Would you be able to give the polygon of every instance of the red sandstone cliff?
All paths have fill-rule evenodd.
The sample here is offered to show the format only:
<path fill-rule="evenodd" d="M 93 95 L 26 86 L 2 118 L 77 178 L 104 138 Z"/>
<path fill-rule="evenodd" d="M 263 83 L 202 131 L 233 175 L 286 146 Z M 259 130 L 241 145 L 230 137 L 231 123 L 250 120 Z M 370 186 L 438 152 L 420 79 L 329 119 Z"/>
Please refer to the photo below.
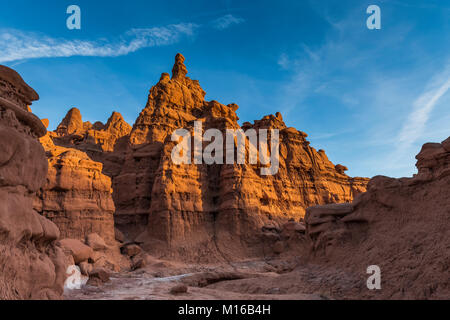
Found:
<path fill-rule="evenodd" d="M 377 265 L 381 268 L 382 290 L 371 292 L 364 286 L 364 281 L 356 282 L 345 290 L 340 289 L 342 295 L 348 298 L 417 299 L 448 299 L 450 292 L 450 227 L 450 198 L 449 194 L 450 176 L 450 138 L 440 143 L 426 143 L 417 157 L 418 174 L 411 178 L 394 179 L 382 176 L 374 177 L 369 183 L 367 192 L 358 196 L 351 204 L 321 206 L 309 208 L 305 217 L 307 234 L 311 241 L 315 262 L 324 265 L 331 265 L 345 271 L 358 275 L 363 279 L 367 278 L 366 270 L 369 265 Z"/>
<path fill-rule="evenodd" d="M 124 264 L 115 241 L 114 220 L 130 239 L 142 244 L 147 251 L 161 256 L 201 262 L 222 260 L 228 261 L 255 255 L 265 255 L 268 243 L 272 254 L 297 252 L 314 264 L 315 274 L 321 281 L 309 281 L 309 291 L 328 292 L 335 298 L 445 298 L 449 296 L 450 236 L 448 227 L 450 204 L 447 194 L 450 181 L 450 138 L 441 143 L 426 144 L 417 157 L 418 174 L 412 178 L 395 179 L 384 177 L 373 177 L 366 190 L 367 179 L 348 177 L 344 166 L 331 164 L 323 150 L 317 151 L 310 146 L 305 133 L 286 126 L 280 113 L 250 123 L 238 124 L 237 105 L 204 100 L 205 94 L 198 82 L 188 78 L 183 56 L 177 55 L 172 75 L 163 74 L 160 81 L 150 90 L 147 104 L 131 129 L 119 113 L 113 113 L 106 124 L 83 122 L 79 110 L 71 109 L 56 131 L 47 134 L 40 120 L 31 113 L 28 107 L 39 96 L 13 71 L 0 65 L 0 299 L 60 298 L 67 260 L 56 242 L 59 236 L 81 240 L 65 239 L 59 243 L 85 271 L 97 267 L 110 267 L 117 270 L 117 264 Z M 280 161 L 277 175 L 261 175 L 261 164 L 175 164 L 170 156 L 175 144 L 170 135 L 178 128 L 194 131 L 194 121 L 200 121 L 204 129 L 280 129 Z M 382 272 L 383 290 L 371 292 L 365 286 L 366 270 L 369 265 L 379 265 Z M 123 252 L 134 257 L 141 250 L 133 244 Z M 339 283 L 341 275 L 352 275 Z M 299 222 L 304 216 L 306 207 L 305 225 Z M 310 255 L 302 251 L 307 244 Z M 40 138 L 48 159 L 39 143 Z"/>
<path fill-rule="evenodd" d="M 4 66 L 0 66 L 0 299 L 57 299 L 61 298 L 65 278 L 64 255 L 61 249 L 54 244 L 60 234 L 56 225 L 33 210 L 33 200 L 36 193 L 44 182 L 47 172 L 47 163 L 44 151 L 37 138 L 45 135 L 46 130 L 39 119 L 28 110 L 31 102 L 39 98 L 36 92 L 26 84 L 16 72 Z"/>
<path fill-rule="evenodd" d="M 115 207 L 112 198 L 111 178 L 103 173 L 117 170 L 114 166 L 120 166 L 120 152 L 117 147 L 121 139 L 129 133 L 131 128 L 118 113 L 114 112 L 105 125 L 100 122 L 93 124 L 83 121 L 80 111 L 73 107 L 58 126 L 55 132 L 50 132 L 40 140 L 45 149 L 49 165 L 49 169 L 46 183 L 41 189 L 35 202 L 36 209 L 56 223 L 59 227 L 63 237 L 83 240 L 91 233 L 96 233 L 110 244 L 115 243 L 114 218 Z"/>
<path fill-rule="evenodd" d="M 38 194 L 34 204 L 36 209 L 42 214 L 57 224 L 61 232 L 61 238 L 67 238 L 84 239 L 89 233 L 96 233 L 109 243 L 114 242 L 114 220 L 113 216 L 115 209 L 112 198 L 111 179 L 102 173 L 103 164 L 90 160 L 86 153 L 73 148 L 68 148 L 54 145 L 50 136 L 46 135 L 41 140 L 47 155 L 49 167 L 46 182 Z"/>
<path fill-rule="evenodd" d="M 112 178 L 116 224 L 131 238 L 143 243 L 150 252 L 165 256 L 180 256 L 185 259 L 226 260 L 261 253 L 261 228 L 268 223 L 281 223 L 291 218 L 300 219 L 308 206 L 336 202 L 349 202 L 359 193 L 365 191 L 367 179 L 346 176 L 344 166 L 331 164 L 323 150 L 315 151 L 306 139 L 307 135 L 293 128 L 287 128 L 280 114 L 267 116 L 253 124 L 245 123 L 242 129 L 280 129 L 280 170 L 275 176 L 261 176 L 261 164 L 209 165 L 203 164 L 175 165 L 170 156 L 176 143 L 171 141 L 171 135 L 176 129 L 183 128 L 193 131 L 193 121 L 201 121 L 204 129 L 215 128 L 223 132 L 227 129 L 241 129 L 236 112 L 239 106 L 232 104 L 227 106 L 215 101 L 205 101 L 205 94 L 198 81 L 188 78 L 183 55 L 177 54 L 171 76 L 166 73 L 162 74 L 161 79 L 150 91 L 147 103 L 131 129 L 118 114 L 114 114 L 106 126 L 99 123 L 93 125 L 82 121 L 81 115 L 77 109 L 71 109 L 52 137 L 55 144 L 73 147 L 86 152 L 91 158 L 104 164 L 103 172 Z"/>
<path fill-rule="evenodd" d="M 118 271 L 123 267 L 128 268 L 130 264 L 125 257 L 121 256 L 115 230 L 114 219 L 115 206 L 112 197 L 111 178 L 102 173 L 103 164 L 92 160 L 86 152 L 97 155 L 102 155 L 101 159 L 106 162 L 108 150 L 112 150 L 120 130 L 128 130 L 121 125 L 122 117 L 114 112 L 106 126 L 96 123 L 96 130 L 88 123 L 82 123 L 80 111 L 74 108 L 70 110 L 56 132 L 50 132 L 39 140 L 44 147 L 48 161 L 48 170 L 46 182 L 39 191 L 33 205 L 37 211 L 55 223 L 60 230 L 62 240 L 63 244 L 67 242 L 66 255 L 75 257 L 73 246 L 87 250 L 91 247 L 91 254 L 85 255 L 83 259 L 78 259 L 77 264 L 91 262 L 86 264 L 84 269 L 102 267 Z M 84 152 L 74 148 L 81 145 Z M 100 239 L 92 244 L 90 238 Z M 73 146 L 69 147 L 55 145 L 54 141 L 62 145 Z M 84 248 L 84 243 L 89 246 Z"/>
<path fill-rule="evenodd" d="M 148 249 L 164 254 L 176 254 L 204 260 L 220 258 L 230 260 L 253 254 L 261 254 L 260 237 L 261 229 L 268 221 L 303 217 L 306 207 L 315 204 L 351 201 L 356 194 L 365 190 L 366 179 L 351 179 L 330 162 L 323 151 L 318 152 L 309 146 L 304 133 L 286 127 L 280 114 L 268 116 L 252 125 L 247 123 L 242 129 L 280 129 L 280 170 L 275 176 L 261 176 L 260 165 L 195 165 L 175 165 L 170 156 L 175 143 L 170 140 L 175 129 L 186 128 L 193 132 L 193 121 L 202 121 L 204 130 L 215 128 L 223 132 L 227 129 L 240 129 L 236 113 L 238 106 L 234 104 L 224 105 L 216 101 L 206 101 L 204 92 L 197 81 L 188 78 L 183 56 L 179 54 L 176 58 L 171 79 L 168 74 L 162 74 L 160 82 L 151 89 L 147 104 L 134 125 L 130 135 L 127 157 L 121 172 L 114 180 L 116 219 L 118 223 L 141 223 L 148 219 L 147 228 L 139 238 L 146 242 Z"/>
<path fill-rule="evenodd" d="M 132 129 L 130 125 L 125 122 L 121 114 L 116 112 L 112 113 L 106 124 L 99 122 L 94 123 L 93 125 L 89 122 L 83 122 L 80 111 L 73 107 L 67 114 L 55 131 L 51 133 L 51 137 L 56 145 L 61 146 L 78 149 L 86 153 L 92 160 L 103 163 L 103 172 L 112 178 L 119 173 L 124 160 L 124 154 L 127 144 L 128 136 Z"/>

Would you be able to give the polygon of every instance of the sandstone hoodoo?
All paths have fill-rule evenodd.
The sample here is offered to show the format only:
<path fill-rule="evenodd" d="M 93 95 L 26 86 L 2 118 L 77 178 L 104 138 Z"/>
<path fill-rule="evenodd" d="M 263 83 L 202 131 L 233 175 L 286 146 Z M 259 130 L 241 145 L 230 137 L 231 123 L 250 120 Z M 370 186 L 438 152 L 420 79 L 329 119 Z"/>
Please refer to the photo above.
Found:
<path fill-rule="evenodd" d="M 48 170 L 46 182 L 38 192 L 34 200 L 34 207 L 38 212 L 52 221 L 59 227 L 62 239 L 68 242 L 80 241 L 95 251 L 91 259 L 92 263 L 89 267 L 101 267 L 117 271 L 129 267 L 129 262 L 120 253 L 119 244 L 116 240 L 114 221 L 115 206 L 112 197 L 111 178 L 102 173 L 103 164 L 92 160 L 87 153 L 75 148 L 86 137 L 88 142 L 91 136 L 97 133 L 87 122 L 83 124 L 80 112 L 75 108 L 70 110 L 68 114 L 55 132 L 50 132 L 39 140 L 44 147 L 48 161 Z M 99 132 L 103 133 L 107 138 L 97 140 L 100 147 L 106 145 L 105 141 L 113 141 L 112 135 L 107 135 L 102 127 Z M 80 264 L 70 250 L 66 250 L 66 254 L 73 256 L 75 263 Z M 109 124 L 118 122 L 111 119 L 118 119 L 114 113 L 110 120 Z M 114 125 L 107 125 L 106 130 L 111 129 Z M 53 141 L 67 146 L 58 146 Z"/>
<path fill-rule="evenodd" d="M 33 202 L 35 194 L 44 183 L 47 172 L 47 162 L 44 151 L 37 138 L 46 134 L 46 130 L 40 119 L 29 111 L 30 103 L 39 98 L 36 92 L 26 84 L 16 72 L 4 66 L 0 66 L 0 219 L 0 299 L 59 299 L 62 295 L 65 277 L 64 260 L 64 255 L 61 249 L 55 243 L 59 236 L 59 231 L 56 225 L 36 212 L 33 208 Z"/>
<path fill-rule="evenodd" d="M 115 208 L 112 196 L 112 187 L 111 178 L 103 173 L 113 171 L 112 167 L 120 165 L 120 152 L 116 148 L 118 141 L 129 133 L 131 128 L 123 119 L 119 113 L 113 112 L 105 125 L 98 121 L 93 125 L 89 122 L 83 122 L 80 110 L 72 107 L 54 132 L 50 132 L 39 140 L 44 147 L 48 159 L 49 167 L 46 184 L 40 190 L 34 204 L 36 209 L 42 214 L 54 221 L 59 227 L 63 238 L 72 238 L 84 241 L 89 234 L 96 233 L 108 244 L 115 244 L 114 212 Z M 110 164 L 109 170 L 104 168 Z M 114 150 L 118 151 L 113 154 Z"/>
<path fill-rule="evenodd" d="M 112 177 L 116 175 L 120 170 L 124 160 L 124 154 L 126 147 L 128 136 L 132 128 L 123 118 L 121 114 L 116 112 L 112 113 L 106 124 L 99 122 L 92 124 L 89 121 L 83 122 L 80 111 L 76 108 L 72 108 L 65 117 L 54 132 L 50 133 L 52 139 L 56 145 L 71 148 L 75 148 L 86 153 L 92 160 L 103 163 L 103 173 Z"/>
<path fill-rule="evenodd" d="M 85 152 L 93 159 L 104 164 L 103 172 L 112 178 L 113 197 L 116 209 L 115 216 L 116 226 L 131 240 L 141 243 L 149 252 L 163 256 L 206 261 L 231 260 L 262 253 L 261 230 L 267 224 L 282 225 L 290 219 L 298 220 L 303 217 L 307 207 L 318 204 L 352 201 L 357 194 L 364 192 L 368 180 L 364 178 L 352 178 L 346 175 L 344 166 L 331 163 L 323 150 L 317 151 L 309 145 L 306 134 L 286 126 L 280 113 L 240 126 L 236 112 L 239 107 L 235 104 L 224 105 L 216 101 L 205 101 L 205 93 L 198 81 L 189 79 L 182 54 L 177 54 L 171 76 L 166 73 L 162 74 L 159 82 L 151 88 L 147 103 L 131 129 L 118 114 L 114 114 L 106 126 L 83 122 L 79 110 L 71 110 L 52 136 L 54 144 L 73 147 Z M 194 133 L 196 121 L 202 123 L 200 135 L 209 129 L 216 129 L 225 134 L 225 130 L 279 130 L 279 169 L 277 174 L 265 176 L 260 174 L 261 164 L 176 164 L 172 161 L 171 154 L 176 144 L 171 138 L 175 130 L 182 128 Z M 110 138 L 101 138 L 108 131 Z M 210 142 L 203 141 L 203 150 Z"/>
<path fill-rule="evenodd" d="M 306 222 L 307 235 L 310 239 L 316 262 L 353 273 L 361 278 L 367 278 L 366 269 L 371 265 L 376 265 L 380 268 L 383 281 L 382 290 L 371 292 L 356 282 L 348 286 L 348 291 L 341 292 L 346 298 L 355 298 L 374 297 L 388 299 L 448 299 L 450 291 L 450 231 L 449 227 L 450 209 L 450 198 L 447 193 L 450 182 L 450 138 L 440 143 L 426 143 L 417 157 L 418 174 L 411 178 L 394 179 L 382 176 L 375 177 L 369 182 L 367 192 L 356 197 L 353 203 L 312 207 L 307 209 Z"/>
<path fill-rule="evenodd" d="M 113 216 L 115 209 L 111 193 L 111 179 L 102 173 L 103 164 L 90 159 L 86 153 L 73 148 L 68 148 L 55 145 L 48 134 L 40 139 L 47 155 L 49 167 L 46 182 L 38 194 L 34 204 L 35 208 L 42 214 L 56 223 L 59 227 L 63 238 L 84 239 L 89 233 L 97 233 L 109 242 L 115 240 L 114 229 L 114 220 Z"/>
<path fill-rule="evenodd" d="M 261 228 L 270 221 L 281 222 L 291 218 L 298 219 L 304 215 L 305 208 L 313 204 L 351 201 L 356 194 L 365 190 L 366 179 L 354 179 L 337 171 L 324 152 L 318 152 L 309 146 L 305 134 L 293 128 L 287 128 L 280 114 L 267 116 L 253 124 L 246 123 L 243 127 L 238 125 L 237 104 L 224 105 L 216 101 L 205 101 L 205 94 L 198 81 L 188 79 L 183 55 L 177 54 L 171 77 L 163 73 L 159 82 L 151 89 L 146 106 L 138 118 L 130 134 L 128 152 L 122 171 L 114 180 L 116 211 L 116 222 L 125 229 L 132 224 L 147 223 L 147 227 L 138 238 L 143 239 L 149 249 L 166 254 L 190 255 L 194 259 L 218 259 L 232 260 L 261 253 Z M 225 133 L 225 129 L 280 129 L 280 168 L 275 176 L 261 176 L 260 165 L 240 164 L 185 164 L 175 165 L 170 156 L 175 144 L 170 137 L 178 127 L 193 132 L 195 120 L 202 122 L 204 131 L 213 128 Z M 203 150 L 209 143 L 203 141 Z"/>
<path fill-rule="evenodd" d="M 177 54 L 171 76 L 165 73 L 150 91 L 147 103 L 132 128 L 119 113 L 113 112 L 106 124 L 84 122 L 80 110 L 72 108 L 54 132 L 47 132 L 48 120 L 41 120 L 31 113 L 30 104 L 39 97 L 14 70 L 0 66 L 0 299 L 57 299 L 62 298 L 67 269 L 77 272 L 87 287 L 77 293 L 65 292 L 65 297 L 91 295 L 111 298 L 109 290 L 122 297 L 129 297 L 128 288 L 141 297 L 154 298 L 211 297 L 211 291 L 224 293 L 227 298 L 240 296 L 246 299 L 255 295 L 300 298 L 324 296 L 334 298 L 449 298 L 450 237 L 449 228 L 450 199 L 446 194 L 450 180 L 450 138 L 440 143 L 426 143 L 417 157 L 418 174 L 411 178 L 396 179 L 379 176 L 372 179 L 348 177 L 346 165 L 331 163 L 323 150 L 316 151 L 308 142 L 306 133 L 287 127 L 280 112 L 240 126 L 236 104 L 224 105 L 216 101 L 207 101 L 199 82 L 188 78 L 183 55 Z M 382 290 L 368 290 L 366 270 L 381 270 Z M 107 290 L 91 288 L 109 283 Z M 174 160 L 174 154 L 179 154 L 182 161 Z M 272 166 L 277 170 L 264 170 Z"/>

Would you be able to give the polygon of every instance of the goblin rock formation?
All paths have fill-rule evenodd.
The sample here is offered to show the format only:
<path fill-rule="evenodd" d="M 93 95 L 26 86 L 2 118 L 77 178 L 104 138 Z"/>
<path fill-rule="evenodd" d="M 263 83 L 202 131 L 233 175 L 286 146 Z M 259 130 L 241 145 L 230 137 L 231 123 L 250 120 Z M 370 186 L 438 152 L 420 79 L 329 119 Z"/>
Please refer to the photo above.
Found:
<path fill-rule="evenodd" d="M 102 173 L 103 164 L 92 160 L 87 153 L 100 157 L 106 164 L 109 159 L 108 152 L 114 148 L 115 141 L 120 139 L 120 130 L 128 130 L 121 116 L 114 112 L 106 125 L 97 122 L 93 127 L 89 122 L 83 123 L 79 110 L 74 108 L 70 110 L 66 117 L 55 132 L 50 132 L 39 140 L 44 147 L 48 161 L 48 171 L 46 183 L 39 191 L 33 205 L 37 211 L 55 223 L 60 229 L 62 241 L 62 246 L 66 255 L 74 257 L 74 262 L 79 265 L 83 272 L 100 267 L 115 271 L 129 267 L 129 261 L 120 254 L 119 244 L 116 240 L 114 221 L 115 206 L 112 197 L 111 178 Z M 93 253 L 81 261 L 77 261 L 74 247 L 91 248 Z M 99 241 L 89 241 L 97 237 Z M 78 147 L 86 152 L 80 151 L 74 147 Z M 70 244 L 77 243 L 77 246 L 63 244 Z M 106 243 L 99 247 L 98 243 Z"/>
<path fill-rule="evenodd" d="M 318 152 L 309 146 L 306 135 L 293 128 L 287 128 L 280 114 L 268 116 L 253 124 L 245 123 L 242 129 L 280 129 L 280 168 L 278 174 L 271 176 L 260 176 L 260 165 L 216 165 L 197 164 L 175 165 L 170 156 L 175 143 L 171 141 L 171 135 L 177 128 L 185 128 L 193 132 L 193 121 L 202 121 L 204 130 L 215 128 L 225 133 L 225 129 L 239 129 L 236 104 L 224 105 L 216 101 L 205 101 L 205 93 L 198 82 L 188 78 L 183 55 L 177 54 L 171 78 L 168 74 L 162 74 L 160 81 L 150 91 L 147 104 L 134 125 L 129 137 L 129 149 L 122 171 L 114 180 L 116 220 L 119 224 L 133 223 L 140 224 L 147 219 L 147 230 L 137 238 L 148 243 L 148 249 L 173 252 L 185 256 L 190 252 L 198 259 L 215 259 L 219 257 L 228 260 L 253 254 L 260 254 L 260 237 L 261 227 L 271 220 L 277 221 L 303 217 L 306 207 L 314 204 L 351 201 L 356 194 L 365 190 L 366 179 L 354 179 L 337 170 L 322 151 Z"/>
<path fill-rule="evenodd" d="M 55 145 L 48 134 L 40 140 L 47 154 L 49 168 L 46 182 L 40 191 L 34 203 L 35 209 L 58 225 L 62 238 L 68 238 L 83 239 L 91 233 L 97 233 L 105 240 L 110 243 L 114 241 L 114 220 L 113 215 L 115 210 L 112 198 L 111 182 L 110 178 L 102 174 L 103 163 L 93 161 L 83 152 L 73 148 L 68 148 Z"/>
<path fill-rule="evenodd" d="M 124 159 L 128 136 L 132 129 L 130 125 L 124 121 L 123 117 L 118 112 L 113 112 L 106 124 L 99 122 L 94 123 L 93 125 L 89 122 L 83 122 L 81 114 L 78 109 L 74 108 L 68 112 L 66 116 L 56 129 L 56 131 L 51 133 L 51 138 L 57 145 L 71 148 L 75 148 L 86 153 L 92 160 L 103 163 L 103 172 L 111 177 L 115 176 L 120 172 Z"/>
<path fill-rule="evenodd" d="M 243 256 L 261 253 L 261 228 L 268 223 L 284 223 L 291 219 L 299 219 L 304 216 L 305 208 L 317 204 L 352 201 L 357 194 L 364 192 L 368 180 L 363 178 L 351 178 L 345 174 L 346 166 L 331 164 L 323 150 L 317 151 L 309 145 L 305 133 L 286 127 L 280 114 L 266 116 L 253 124 L 245 123 L 242 129 L 280 129 L 280 171 L 274 176 L 260 175 L 261 164 L 254 165 L 246 164 L 224 165 L 191 164 L 175 165 L 170 156 L 176 143 L 171 140 L 174 131 L 183 127 L 193 133 L 195 121 L 200 121 L 204 130 L 215 128 L 225 133 L 226 129 L 241 129 L 236 113 L 238 108 L 236 104 L 224 105 L 216 101 L 205 101 L 205 93 L 198 81 L 188 78 L 183 55 L 177 54 L 171 76 L 164 72 L 158 83 L 151 88 L 147 103 L 131 129 L 118 114 L 114 112 L 107 124 L 83 122 L 79 111 L 72 108 L 51 137 L 56 145 L 74 148 L 85 152 L 94 160 L 104 163 L 103 172 L 112 178 L 113 196 L 116 209 L 115 223 L 129 238 L 145 244 L 148 250 L 161 255 L 196 260 L 230 260 Z"/>
<path fill-rule="evenodd" d="M 33 210 L 33 200 L 36 193 L 45 181 L 47 170 L 47 163 L 44 151 L 37 138 L 45 135 L 46 130 L 39 119 L 28 110 L 31 102 L 39 98 L 36 92 L 26 84 L 16 72 L 4 66 L 0 66 L 0 299 L 57 299 L 61 297 L 65 278 L 64 255 L 61 249 L 54 244 L 59 236 L 59 231 L 55 224 Z"/>
<path fill-rule="evenodd" d="M 83 240 L 91 233 L 95 233 L 102 237 L 108 244 L 115 243 L 114 220 L 113 216 L 115 211 L 114 203 L 112 199 L 111 178 L 102 173 L 107 173 L 111 176 L 120 168 L 121 158 L 120 145 L 123 138 L 131 131 L 131 127 L 125 122 L 120 114 L 114 112 L 105 125 L 98 121 L 93 125 L 89 122 L 83 122 L 79 109 L 72 108 L 54 132 L 50 132 L 41 139 L 49 162 L 49 169 L 46 183 L 40 192 L 35 202 L 36 209 L 59 226 L 63 238 L 71 238 Z"/>
<path fill-rule="evenodd" d="M 450 271 L 450 198 L 449 194 L 450 176 L 450 138 L 441 143 L 426 143 L 417 157 L 418 174 L 411 178 L 394 179 L 382 176 L 374 177 L 369 183 L 367 192 L 358 196 L 351 204 L 330 205 L 308 208 L 305 219 L 307 235 L 311 240 L 313 252 L 319 260 L 367 278 L 365 273 L 368 266 L 377 264 L 382 270 L 382 290 L 369 294 L 367 288 L 360 284 L 353 287 L 351 292 L 341 292 L 348 298 L 374 297 L 386 299 L 448 299 L 450 292 L 450 280 L 448 276 Z"/>
<path fill-rule="evenodd" d="M 351 201 L 358 193 L 365 191 L 366 179 L 347 177 L 344 166 L 332 164 L 323 151 L 318 151 L 310 147 L 305 134 L 293 128 L 287 128 L 280 114 L 267 116 L 253 124 L 245 123 L 242 129 L 280 129 L 280 172 L 274 176 L 260 176 L 260 165 L 176 165 L 172 162 L 171 153 L 175 143 L 171 141 L 171 135 L 176 129 L 183 128 L 193 131 L 193 121 L 201 121 L 204 129 L 215 128 L 222 131 L 240 128 L 236 113 L 238 106 L 234 104 L 224 105 L 214 101 L 205 101 L 205 94 L 198 81 L 188 78 L 183 55 L 177 54 L 171 76 L 163 72 L 159 82 L 150 91 L 147 103 L 135 123 L 131 131 L 118 114 L 114 114 L 107 125 L 83 123 L 78 110 L 71 110 L 56 131 L 55 144 L 73 146 L 88 153 L 94 160 L 104 163 L 105 173 L 112 177 L 116 211 L 115 222 L 129 237 L 145 243 L 148 250 L 163 255 L 206 260 L 229 259 L 259 252 L 261 228 L 270 221 L 286 221 L 291 218 L 299 219 L 303 216 L 306 207 L 316 204 Z M 118 123 L 110 140 L 97 132 L 111 132 L 111 123 Z"/>

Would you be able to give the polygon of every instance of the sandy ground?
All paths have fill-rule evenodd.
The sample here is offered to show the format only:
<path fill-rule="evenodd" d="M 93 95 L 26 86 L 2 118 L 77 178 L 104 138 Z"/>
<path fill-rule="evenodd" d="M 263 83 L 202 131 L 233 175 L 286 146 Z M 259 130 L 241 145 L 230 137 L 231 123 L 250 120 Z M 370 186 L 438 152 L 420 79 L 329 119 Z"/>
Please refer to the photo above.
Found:
<path fill-rule="evenodd" d="M 71 300 L 279 300 L 312 300 L 327 299 L 326 294 L 312 293 L 310 289 L 303 291 L 301 286 L 302 278 L 314 279 L 307 267 L 299 267 L 296 261 L 275 260 L 271 261 L 246 261 L 230 264 L 198 266 L 155 260 L 153 264 L 137 271 L 112 274 L 110 281 L 98 287 L 87 285 L 78 290 L 66 290 L 64 299 Z M 184 283 L 188 288 L 187 293 L 177 294 L 170 293 L 171 288 Z"/>

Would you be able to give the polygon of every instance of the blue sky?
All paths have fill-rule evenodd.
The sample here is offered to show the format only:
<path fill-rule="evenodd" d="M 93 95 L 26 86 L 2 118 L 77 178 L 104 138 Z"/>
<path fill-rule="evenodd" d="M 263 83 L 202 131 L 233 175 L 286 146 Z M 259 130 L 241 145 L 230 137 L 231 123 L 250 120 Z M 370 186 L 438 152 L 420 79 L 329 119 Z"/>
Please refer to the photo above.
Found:
<path fill-rule="evenodd" d="M 106 121 L 113 110 L 121 112 L 131 125 L 146 103 L 148 91 L 159 79 L 162 72 L 170 72 L 177 52 L 184 53 L 190 78 L 199 80 L 209 99 L 239 105 L 238 115 L 242 121 L 250 121 L 281 111 L 287 124 L 307 133 L 313 147 L 326 150 L 331 161 L 349 166 L 348 175 L 371 177 L 378 174 L 396 177 L 409 176 L 416 172 L 414 158 L 423 143 L 431 141 L 439 142 L 450 136 L 450 2 L 437 0 L 421 1 L 394 0 L 386 1 L 233 1 L 229 0 L 215 1 L 105 1 L 101 0 L 39 1 L 16 0 L 2 6 L 0 13 L 0 63 L 16 69 L 40 95 L 41 99 L 33 105 L 33 111 L 42 118 L 49 118 L 51 130 L 57 125 L 71 106 L 79 107 L 85 121 Z M 66 8 L 73 3 L 81 7 L 82 30 L 68 30 L 66 26 Z M 382 30 L 368 30 L 366 26 L 366 9 L 373 3 L 381 8 Z"/>

